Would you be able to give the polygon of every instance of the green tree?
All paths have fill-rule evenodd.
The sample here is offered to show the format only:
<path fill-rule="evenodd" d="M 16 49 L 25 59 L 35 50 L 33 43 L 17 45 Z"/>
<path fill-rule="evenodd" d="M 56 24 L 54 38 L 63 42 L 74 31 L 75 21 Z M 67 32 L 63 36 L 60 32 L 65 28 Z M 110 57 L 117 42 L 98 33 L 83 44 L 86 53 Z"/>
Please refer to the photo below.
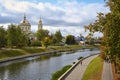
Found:
<path fill-rule="evenodd" d="M 20 27 L 12 24 L 10 25 L 9 26 L 7 32 L 7 43 L 9 47 L 22 47 L 27 45 L 28 40 L 25 33 L 22 31 Z"/>
<path fill-rule="evenodd" d="M 58 42 L 58 40 L 56 36 L 53 36 L 51 40 L 51 44 L 54 45 L 56 45 Z"/>
<path fill-rule="evenodd" d="M 36 36 L 39 41 L 45 40 L 44 39 L 44 38 L 49 36 L 49 32 L 50 31 L 41 29 L 37 31 Z"/>
<path fill-rule="evenodd" d="M 72 35 L 67 35 L 65 41 L 65 43 L 69 45 L 74 44 L 75 44 L 75 37 Z"/>
<path fill-rule="evenodd" d="M 60 31 L 59 29 L 58 32 L 57 30 L 55 34 L 51 34 L 51 44 L 54 45 L 59 45 L 62 40 L 62 35 Z"/>
<path fill-rule="evenodd" d="M 49 37 L 45 37 L 43 41 L 42 40 L 42 45 L 45 46 L 46 49 L 50 44 L 50 38 Z"/>
<path fill-rule="evenodd" d="M 100 51 L 104 51 L 102 53 L 107 56 L 110 56 L 111 60 L 116 64 L 114 65 L 118 64 L 116 63 L 120 61 L 120 1 L 118 0 L 104 0 L 107 1 L 107 6 L 109 6 L 110 10 L 110 12 L 106 14 L 100 13 L 99 12 L 97 17 L 99 18 L 95 21 L 96 22 L 90 24 L 87 26 L 85 26 L 85 29 L 87 29 L 92 33 L 97 32 L 95 31 L 100 32 L 104 33 L 103 34 L 102 50 Z"/>
<path fill-rule="evenodd" d="M 26 34 L 25 32 L 21 31 L 21 29 L 18 30 L 20 30 L 19 37 L 19 41 L 17 45 L 16 46 L 20 48 L 21 47 L 29 46 L 30 45 L 29 42 L 29 38 Z"/>
<path fill-rule="evenodd" d="M 58 43 L 61 42 L 62 38 L 62 34 L 61 33 L 59 29 L 58 32 L 57 30 L 54 36 L 58 39 L 57 40 Z"/>
<path fill-rule="evenodd" d="M 7 33 L 5 29 L 4 30 L 3 26 L 0 26 L 0 49 L 3 47 L 5 47 L 7 43 L 6 38 Z"/>
<path fill-rule="evenodd" d="M 16 40 L 17 42 L 16 37 L 16 26 L 12 24 L 8 26 L 7 35 L 7 42 L 9 47 L 11 47 L 16 45 Z"/>
<path fill-rule="evenodd" d="M 86 38 L 86 40 L 87 40 L 89 45 L 94 45 L 94 41 L 93 34 L 88 34 Z"/>

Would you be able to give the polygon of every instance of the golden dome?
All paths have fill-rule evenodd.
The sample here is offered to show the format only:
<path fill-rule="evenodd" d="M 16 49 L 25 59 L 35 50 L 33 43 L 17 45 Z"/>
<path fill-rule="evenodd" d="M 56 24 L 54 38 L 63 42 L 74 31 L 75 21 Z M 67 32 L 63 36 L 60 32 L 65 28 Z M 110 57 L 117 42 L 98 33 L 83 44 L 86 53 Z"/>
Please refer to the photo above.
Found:
<path fill-rule="evenodd" d="M 22 20 L 20 23 L 28 24 L 29 22 L 26 20 Z"/>
<path fill-rule="evenodd" d="M 26 20 L 26 16 L 24 14 L 24 18 L 20 23 L 20 25 L 25 25 L 30 26 L 30 24 L 28 20 Z"/>

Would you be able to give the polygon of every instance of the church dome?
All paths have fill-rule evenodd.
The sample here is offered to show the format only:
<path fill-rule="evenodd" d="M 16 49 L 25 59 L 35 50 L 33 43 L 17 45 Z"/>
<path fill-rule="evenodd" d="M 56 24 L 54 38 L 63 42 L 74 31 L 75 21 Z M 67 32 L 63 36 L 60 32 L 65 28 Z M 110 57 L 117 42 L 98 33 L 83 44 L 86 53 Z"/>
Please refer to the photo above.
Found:
<path fill-rule="evenodd" d="M 24 18 L 21 22 L 20 20 L 20 25 L 30 26 L 30 24 L 28 20 L 26 20 L 26 16 L 24 14 Z"/>
<path fill-rule="evenodd" d="M 28 24 L 30 22 L 26 20 L 22 20 L 20 23 Z"/>

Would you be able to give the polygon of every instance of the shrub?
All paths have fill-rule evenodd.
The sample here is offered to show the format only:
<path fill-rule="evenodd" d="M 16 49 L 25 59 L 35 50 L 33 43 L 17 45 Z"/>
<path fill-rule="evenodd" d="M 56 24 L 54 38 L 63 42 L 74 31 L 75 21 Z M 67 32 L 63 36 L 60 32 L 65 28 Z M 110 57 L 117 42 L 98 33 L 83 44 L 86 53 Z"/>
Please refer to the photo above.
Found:
<path fill-rule="evenodd" d="M 67 65 L 60 70 L 52 74 L 52 79 L 50 80 L 58 80 L 58 78 L 68 70 L 72 65 Z"/>
<path fill-rule="evenodd" d="M 83 58 L 81 55 L 78 59 L 79 60 Z"/>

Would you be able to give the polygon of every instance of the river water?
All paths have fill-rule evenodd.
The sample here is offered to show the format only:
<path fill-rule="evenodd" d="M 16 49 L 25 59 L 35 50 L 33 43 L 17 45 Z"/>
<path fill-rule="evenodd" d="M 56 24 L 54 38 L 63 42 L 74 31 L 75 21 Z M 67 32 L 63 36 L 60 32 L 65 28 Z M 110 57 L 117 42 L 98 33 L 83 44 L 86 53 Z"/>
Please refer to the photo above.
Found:
<path fill-rule="evenodd" d="M 56 56 L 43 56 L 39 57 L 41 56 L 34 57 L 18 60 L 5 63 L 0 64 L 0 80 L 2 79 L 5 80 L 50 80 L 51 78 L 52 73 L 53 73 L 60 69 L 64 66 L 70 64 L 71 64 L 76 61 L 77 61 L 77 59 L 81 56 L 85 57 L 91 54 L 99 53 L 99 50 L 92 50 L 94 51 L 86 50 L 81 50 L 71 53 L 67 52 L 63 52 L 59 53 L 62 55 Z"/>

